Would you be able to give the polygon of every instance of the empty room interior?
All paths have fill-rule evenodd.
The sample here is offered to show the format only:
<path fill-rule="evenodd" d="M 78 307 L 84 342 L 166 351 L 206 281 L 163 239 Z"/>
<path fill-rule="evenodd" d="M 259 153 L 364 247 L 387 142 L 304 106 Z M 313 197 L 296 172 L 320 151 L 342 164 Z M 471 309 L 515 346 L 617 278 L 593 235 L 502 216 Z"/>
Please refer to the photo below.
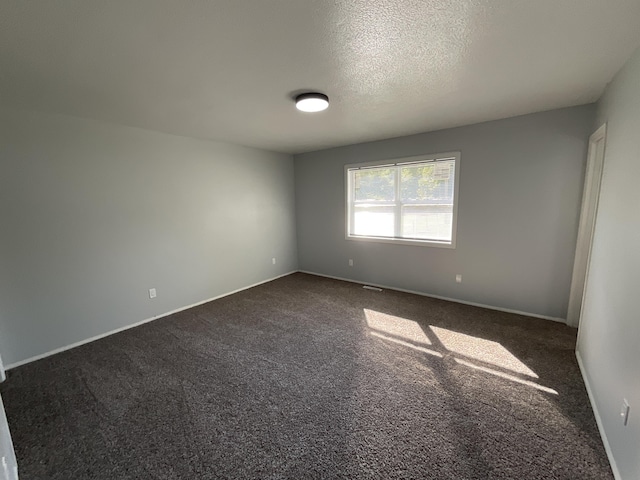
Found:
<path fill-rule="evenodd" d="M 640 4 L 638 0 L 477 0 L 445 1 L 212 0 L 0 1 L 0 480 L 149 479 L 640 479 L 640 311 L 635 301 L 640 283 Z"/>

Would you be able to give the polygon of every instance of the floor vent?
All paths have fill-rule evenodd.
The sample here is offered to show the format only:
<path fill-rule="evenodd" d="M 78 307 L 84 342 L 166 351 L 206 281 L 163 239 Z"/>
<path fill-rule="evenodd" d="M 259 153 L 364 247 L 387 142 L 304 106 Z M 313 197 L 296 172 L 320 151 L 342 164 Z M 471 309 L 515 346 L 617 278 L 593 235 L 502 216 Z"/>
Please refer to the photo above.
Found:
<path fill-rule="evenodd" d="M 380 292 L 382 292 L 382 289 L 377 287 L 366 285 L 364 285 L 363 288 L 369 290 Z"/>

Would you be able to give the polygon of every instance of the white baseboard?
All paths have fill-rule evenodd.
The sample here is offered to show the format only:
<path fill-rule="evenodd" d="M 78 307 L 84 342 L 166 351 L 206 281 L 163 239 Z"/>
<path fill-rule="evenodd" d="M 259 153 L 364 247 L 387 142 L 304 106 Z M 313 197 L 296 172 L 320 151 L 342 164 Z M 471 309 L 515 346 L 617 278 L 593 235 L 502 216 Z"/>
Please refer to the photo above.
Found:
<path fill-rule="evenodd" d="M 294 270 L 245 287 L 241 288 L 204 300 L 167 312 L 109 331 L 66 346 L 55 349 L 42 354 L 31 357 L 5 366 L 3 370 L 9 370 L 28 363 L 45 358 L 50 356 L 103 338 L 144 324 L 206 303 L 255 287 L 292 274 L 298 272 Z"/>
<path fill-rule="evenodd" d="M 588 395 L 602 441 L 611 467 L 616 480 L 622 480 L 606 434 L 603 425 L 590 384 L 582 359 L 578 350 L 575 352 L 577 360 L 582 377 L 585 384 Z"/>
<path fill-rule="evenodd" d="M 462 300 L 423 292 L 399 288 L 380 284 L 365 282 L 358 280 L 328 275 L 310 271 L 301 270 L 299 272 L 314 275 L 354 283 L 373 286 L 385 289 L 398 291 L 453 302 L 473 306 L 499 311 L 548 320 L 549 320 L 566 324 L 566 319 L 548 316 L 500 307 Z"/>
<path fill-rule="evenodd" d="M 286 276 L 296 273 L 296 271 L 291 271 L 281 275 L 238 289 L 189 305 L 142 320 L 138 322 L 103 333 L 90 338 L 61 347 L 20 361 L 5 365 L 4 370 L 8 370 L 71 349 L 128 329 L 133 328 L 152 321 L 227 296 L 277 279 Z M 538 318 L 564 323 L 566 323 L 565 319 L 541 315 L 537 314 L 472 302 L 436 295 L 378 284 L 370 283 L 365 284 L 385 289 L 399 291 L 473 306 Z M 299 272 L 364 285 L 365 283 L 357 280 L 334 276 L 303 270 L 298 270 Z"/>

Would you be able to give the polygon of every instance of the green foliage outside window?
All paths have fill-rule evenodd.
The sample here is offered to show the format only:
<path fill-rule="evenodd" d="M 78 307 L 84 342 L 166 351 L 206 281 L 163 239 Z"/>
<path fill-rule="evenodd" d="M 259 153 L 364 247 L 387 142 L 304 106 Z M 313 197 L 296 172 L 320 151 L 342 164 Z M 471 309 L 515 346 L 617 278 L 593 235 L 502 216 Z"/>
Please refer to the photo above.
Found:
<path fill-rule="evenodd" d="M 355 201 L 395 201 L 395 168 L 376 168 L 374 169 L 368 169 L 360 170 L 355 172 Z"/>
<path fill-rule="evenodd" d="M 414 203 L 419 203 L 427 201 L 453 201 L 452 165 L 447 162 L 424 165 L 397 167 L 388 167 L 365 169 L 354 172 L 355 201 L 376 201 L 391 202 L 395 201 L 395 176 L 399 169 L 400 175 L 400 197 L 403 202 Z"/>
<path fill-rule="evenodd" d="M 417 202 L 429 200 L 443 200 L 452 198 L 453 190 L 449 188 L 450 166 L 448 163 L 442 164 L 433 163 L 428 165 L 401 167 L 401 178 L 400 191 L 401 199 L 406 202 Z"/>

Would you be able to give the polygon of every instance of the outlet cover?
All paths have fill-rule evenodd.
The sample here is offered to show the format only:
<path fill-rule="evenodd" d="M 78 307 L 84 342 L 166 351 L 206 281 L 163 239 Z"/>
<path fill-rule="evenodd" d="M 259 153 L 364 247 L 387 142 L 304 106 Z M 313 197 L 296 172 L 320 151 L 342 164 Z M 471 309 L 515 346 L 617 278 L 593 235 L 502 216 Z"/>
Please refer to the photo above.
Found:
<path fill-rule="evenodd" d="M 150 290 L 149 288 L 149 298 L 151 299 L 156 298 L 157 295 L 156 290 L 155 288 L 151 288 Z"/>

